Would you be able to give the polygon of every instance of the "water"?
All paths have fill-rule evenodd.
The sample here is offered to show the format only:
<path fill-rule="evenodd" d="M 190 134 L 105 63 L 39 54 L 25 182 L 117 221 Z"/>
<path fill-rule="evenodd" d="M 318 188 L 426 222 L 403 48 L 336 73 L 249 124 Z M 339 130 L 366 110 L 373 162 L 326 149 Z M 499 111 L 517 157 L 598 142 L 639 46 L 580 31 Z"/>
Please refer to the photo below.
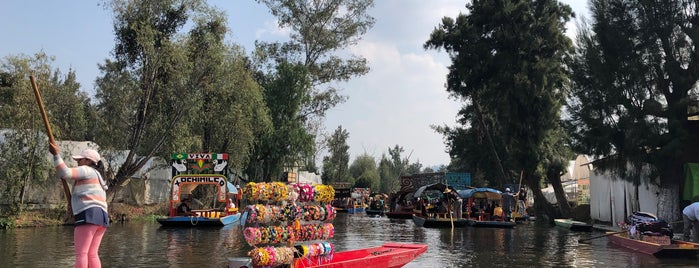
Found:
<path fill-rule="evenodd" d="M 662 259 L 614 246 L 604 237 L 591 240 L 585 243 L 578 243 L 579 239 L 595 236 L 602 233 L 579 233 L 543 224 L 531 223 L 518 225 L 513 229 L 466 228 L 450 229 L 427 229 L 413 226 L 412 220 L 394 220 L 386 218 L 372 218 L 361 215 L 339 214 L 335 221 L 335 237 L 330 240 L 338 251 L 378 246 L 388 241 L 397 242 L 424 243 L 430 245 L 427 251 L 405 267 L 410 268 L 449 267 L 666 267 L 697 267 L 699 260 L 673 259 Z M 242 228 L 238 225 L 221 228 L 197 229 L 179 229 L 161 228 L 158 223 L 127 223 L 114 225 L 108 229 L 101 246 L 100 255 L 104 267 L 227 267 L 229 257 L 243 257 L 251 249 L 242 238 Z M 58 226 L 20 229 L 0 231 L 0 267 L 72 267 L 74 263 L 73 226 Z"/>

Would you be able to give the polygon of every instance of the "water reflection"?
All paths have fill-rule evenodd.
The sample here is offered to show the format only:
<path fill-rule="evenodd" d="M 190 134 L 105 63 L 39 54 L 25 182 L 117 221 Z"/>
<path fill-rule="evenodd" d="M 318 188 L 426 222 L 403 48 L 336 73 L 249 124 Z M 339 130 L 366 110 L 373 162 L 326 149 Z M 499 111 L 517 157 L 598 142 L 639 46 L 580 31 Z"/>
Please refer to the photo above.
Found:
<path fill-rule="evenodd" d="M 483 228 L 429 229 L 414 226 L 411 220 L 395 220 L 384 218 L 372 218 L 361 215 L 339 214 L 335 222 L 335 237 L 331 240 L 338 251 L 377 246 L 389 241 L 413 243 L 425 243 L 429 245 L 428 251 L 406 266 L 410 268 L 449 267 L 647 267 L 652 266 L 695 267 L 698 260 L 661 259 L 627 250 L 608 243 L 606 238 L 593 239 L 586 243 L 578 243 L 579 239 L 589 237 L 600 233 L 578 233 L 542 224 L 532 223 L 519 225 L 512 229 Z M 242 229 L 238 224 L 222 228 L 194 229 L 162 228 L 157 223 L 113 224 L 103 239 L 100 255 L 105 267 L 227 267 L 228 257 L 243 257 L 251 249 L 242 238 Z M 74 261 L 72 239 L 72 227 L 64 226 L 0 231 L 0 267 L 72 267 Z"/>

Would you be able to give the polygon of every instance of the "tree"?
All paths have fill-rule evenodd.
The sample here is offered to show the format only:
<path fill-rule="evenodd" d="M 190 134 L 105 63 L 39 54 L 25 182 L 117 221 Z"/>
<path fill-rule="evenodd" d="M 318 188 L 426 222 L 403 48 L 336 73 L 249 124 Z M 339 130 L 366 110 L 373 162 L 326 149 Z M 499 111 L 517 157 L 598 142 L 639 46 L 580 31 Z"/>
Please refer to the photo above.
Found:
<path fill-rule="evenodd" d="M 565 24 L 573 13 L 569 7 L 556 1 L 484 1 L 480 0 L 467 5 L 468 15 L 461 14 L 454 19 L 445 17 L 424 45 L 426 49 L 446 49 L 452 61 L 447 78 L 447 91 L 466 102 L 459 113 L 461 126 L 454 128 L 439 128 L 445 135 L 450 146 L 450 155 L 457 156 L 458 161 L 469 161 L 466 165 L 489 172 L 501 187 L 505 183 L 516 183 L 517 171 L 524 170 L 524 182 L 533 189 L 540 189 L 544 159 L 545 141 L 559 123 L 561 108 L 564 102 L 567 77 L 564 63 L 566 58 L 572 51 L 572 42 L 565 34 Z M 539 190 L 534 192 L 535 202 L 546 202 Z"/>
<path fill-rule="evenodd" d="M 237 48 L 225 45 L 223 41 L 227 30 L 223 13 L 209 8 L 202 1 L 194 0 L 139 1 L 115 0 L 110 3 L 115 15 L 114 29 L 116 38 L 113 60 L 107 60 L 100 68 L 102 76 L 97 79 L 97 106 L 104 125 L 99 141 L 108 148 L 129 150 L 125 162 L 119 167 L 108 193 L 113 197 L 123 183 L 139 170 L 156 154 L 167 159 L 172 152 L 193 151 L 235 151 L 229 160 L 229 167 L 241 168 L 247 160 L 256 136 L 270 125 L 260 87 L 255 83 L 249 70 L 249 65 Z M 186 34 L 181 32 L 187 23 L 191 23 L 191 30 Z"/>
<path fill-rule="evenodd" d="M 327 142 L 330 155 L 323 158 L 323 171 L 322 178 L 324 183 L 329 184 L 335 182 L 346 181 L 350 176 L 348 167 L 349 161 L 349 145 L 347 145 L 347 140 L 349 137 L 349 133 L 339 125 Z"/>
<path fill-rule="evenodd" d="M 365 58 L 342 52 L 343 58 L 338 52 L 357 43 L 367 30 L 373 26 L 374 20 L 366 11 L 373 6 L 373 0 L 345 0 L 315 1 L 293 0 L 289 1 L 267 0 L 257 0 L 270 8 L 271 13 L 276 16 L 280 27 L 291 29 L 290 41 L 270 43 L 256 42 L 259 69 L 278 70 L 275 66 L 281 64 L 299 64 L 305 67 L 305 74 L 310 86 L 304 88 L 299 109 L 292 120 L 301 122 L 306 134 L 306 140 L 291 140 L 286 144 L 280 144 L 284 147 L 295 146 L 294 141 L 303 144 L 316 141 L 319 136 L 319 126 L 328 110 L 343 102 L 345 98 L 338 93 L 338 89 L 332 86 L 332 82 L 347 81 L 353 77 L 366 74 L 369 70 Z M 297 156 L 283 161 L 266 159 L 270 155 L 264 151 L 258 151 L 257 160 L 274 163 L 280 166 L 296 165 L 299 158 L 305 158 L 304 163 L 315 163 L 315 157 L 318 146 L 301 146 L 309 150 L 299 151 L 291 151 Z M 314 167 L 307 164 L 307 169 Z M 282 95 L 276 98 L 286 97 Z"/>
<path fill-rule="evenodd" d="M 59 69 L 54 69 L 51 65 L 53 58 L 40 51 L 31 57 L 23 55 L 8 56 L 0 61 L 0 130 L 0 141 L 0 174 L 4 179 L 0 181 L 0 189 L 2 195 L 11 206 L 10 212 L 18 214 L 22 212 L 26 192 L 32 188 L 52 187 L 56 181 L 47 181 L 52 164 L 48 158 L 47 133 L 42 133 L 45 129 L 28 75 L 34 76 L 47 112 L 54 136 L 67 140 L 81 140 L 89 136 L 84 113 L 90 110 L 90 106 L 85 105 L 89 100 L 84 93 L 80 92 L 74 71 L 70 70 L 65 76 Z M 26 159 L 18 162 L 17 159 Z"/>
<path fill-rule="evenodd" d="M 576 149 L 599 158 L 595 163 L 597 170 L 606 170 L 637 184 L 646 181 L 658 184 L 660 188 L 658 207 L 658 216 L 667 220 L 676 219 L 679 214 L 679 196 L 683 175 L 683 164 L 696 157 L 690 142 L 697 139 L 696 133 L 690 133 L 691 125 L 688 119 L 688 105 L 697 101 L 697 82 L 699 78 L 698 35 L 699 27 L 696 1 L 671 0 L 665 1 L 595 1 L 590 2 L 592 18 L 592 25 L 584 25 L 578 35 L 578 49 L 571 68 L 573 72 L 569 127 L 575 138 Z"/>
<path fill-rule="evenodd" d="M 374 157 L 369 155 L 365 153 L 359 156 L 357 156 L 350 166 L 349 169 L 350 176 L 356 181 L 362 182 L 363 180 L 364 187 L 369 187 L 373 189 L 379 189 L 379 175 L 376 163 Z M 362 187 L 360 186 L 354 185 L 357 187 Z"/>
<path fill-rule="evenodd" d="M 400 188 L 400 176 L 407 174 L 420 173 L 421 164 L 417 163 L 417 171 L 414 165 L 411 167 L 409 160 L 410 155 L 404 158 L 401 154 L 405 151 L 402 146 L 396 145 L 392 148 L 388 148 L 388 157 L 384 153 L 379 163 L 380 187 L 380 191 L 386 193 L 397 192 Z"/>
<path fill-rule="evenodd" d="M 271 118 L 271 127 L 258 137 L 258 142 L 255 146 L 253 161 L 248 168 L 254 171 L 248 173 L 255 174 L 255 178 L 261 178 L 265 180 L 279 178 L 288 166 L 294 167 L 303 162 L 302 156 L 314 150 L 314 136 L 305 128 L 303 119 L 298 116 L 303 104 L 308 98 L 307 92 L 310 85 L 307 75 L 307 69 L 301 64 L 283 61 L 275 66 L 275 71 L 264 75 L 259 75 L 257 79 L 263 88 L 265 104 L 269 109 L 269 114 Z"/>

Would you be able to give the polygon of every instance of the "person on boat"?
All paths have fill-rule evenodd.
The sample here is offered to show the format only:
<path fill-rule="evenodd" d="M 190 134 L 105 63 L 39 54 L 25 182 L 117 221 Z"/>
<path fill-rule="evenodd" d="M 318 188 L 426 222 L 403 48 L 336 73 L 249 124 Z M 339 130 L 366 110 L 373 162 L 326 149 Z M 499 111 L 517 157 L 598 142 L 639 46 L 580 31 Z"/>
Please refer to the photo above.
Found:
<path fill-rule="evenodd" d="M 107 185 L 104 179 L 104 165 L 98 152 L 90 149 L 83 150 L 80 155 L 71 156 L 79 166 L 72 168 L 67 167 L 60 154 L 59 147 L 54 143 L 49 143 L 49 150 L 53 157 L 56 171 L 60 178 L 73 182 L 70 205 L 75 219 L 74 237 L 75 257 L 75 267 L 101 267 L 101 261 L 98 253 L 101 242 L 106 230 L 110 225 L 106 195 Z"/>
<path fill-rule="evenodd" d="M 509 221 L 512 217 L 512 208 L 515 202 L 515 198 L 511 192 L 510 188 L 506 188 L 504 193 L 502 195 L 503 202 L 503 206 L 502 208 L 504 213 L 505 219 L 505 220 Z"/>
<path fill-rule="evenodd" d="M 686 241 L 690 241 L 690 231 L 694 242 L 699 242 L 699 224 L 696 222 L 699 218 L 699 196 L 695 196 L 692 198 L 693 203 L 685 207 L 682 212 L 683 216 L 683 223 L 684 227 L 683 232 L 683 239 Z"/>
<path fill-rule="evenodd" d="M 454 207 L 453 208 L 456 215 L 454 216 L 458 219 L 462 218 L 462 209 L 463 203 L 462 199 L 458 193 L 452 186 L 448 186 L 445 190 L 444 193 L 446 200 L 450 200 Z"/>
<path fill-rule="evenodd" d="M 492 215 L 492 219 L 496 221 L 500 221 L 503 220 L 504 217 L 503 210 L 499 205 L 500 204 L 495 204 L 493 210 Z"/>
<path fill-rule="evenodd" d="M 191 198 L 186 196 L 178 206 L 177 209 L 177 215 L 180 216 L 196 216 L 196 213 L 192 212 L 191 207 Z"/>
<path fill-rule="evenodd" d="M 517 196 L 518 202 L 517 206 L 518 210 L 522 216 L 523 216 L 527 214 L 526 209 L 526 203 L 527 193 L 525 188 L 523 187 L 514 195 Z"/>

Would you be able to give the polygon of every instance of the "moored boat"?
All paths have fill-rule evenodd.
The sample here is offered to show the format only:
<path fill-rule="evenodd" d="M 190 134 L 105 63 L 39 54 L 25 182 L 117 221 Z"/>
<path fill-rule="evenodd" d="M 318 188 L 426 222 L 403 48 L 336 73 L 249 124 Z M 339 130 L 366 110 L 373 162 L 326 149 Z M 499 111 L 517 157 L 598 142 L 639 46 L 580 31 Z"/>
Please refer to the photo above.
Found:
<path fill-rule="evenodd" d="M 482 187 L 484 188 L 475 188 L 457 191 L 462 198 L 467 199 L 466 211 L 465 215 L 468 225 L 474 227 L 503 228 L 514 228 L 516 223 L 507 219 L 502 208 L 502 192 L 495 189 Z"/>
<path fill-rule="evenodd" d="M 699 253 L 699 244 L 697 243 L 689 242 L 667 238 L 668 242 L 660 243 L 646 240 L 634 239 L 629 237 L 628 233 L 618 233 L 607 236 L 611 243 L 623 247 L 658 257 L 696 258 Z"/>
<path fill-rule="evenodd" d="M 421 216 L 413 215 L 412 214 L 412 218 L 415 225 L 419 227 L 430 228 L 451 228 L 453 223 L 453 227 L 458 228 L 466 227 L 468 223 L 466 219 L 461 218 L 461 219 L 445 217 L 428 217 L 426 218 Z"/>
<path fill-rule="evenodd" d="M 174 154 L 172 158 L 173 176 L 171 180 L 170 202 L 169 213 L 167 217 L 156 219 L 164 227 L 218 227 L 228 225 L 240 220 L 241 214 L 238 210 L 240 197 L 238 188 L 228 181 L 225 174 L 228 157 L 226 153 L 196 153 L 192 154 Z M 183 214 L 179 207 L 184 199 L 193 199 L 193 191 L 200 187 L 207 191 L 213 192 L 215 196 L 208 196 L 211 202 L 207 202 L 206 208 L 192 209 Z"/>
<path fill-rule="evenodd" d="M 379 209 L 366 209 L 365 211 L 367 215 L 367 216 L 378 217 L 384 216 L 384 211 Z"/>
<path fill-rule="evenodd" d="M 393 219 L 412 219 L 412 216 L 415 212 L 412 210 L 400 210 L 402 211 L 398 211 L 386 212 L 385 214 L 388 218 Z"/>
<path fill-rule="evenodd" d="M 554 219 L 554 224 L 559 227 L 571 230 L 572 231 L 581 231 L 588 232 L 592 231 L 593 227 L 592 224 L 587 223 L 570 219 Z"/>
<path fill-rule="evenodd" d="M 479 227 L 500 228 L 514 228 L 516 224 L 515 222 L 505 221 L 492 221 L 482 220 L 484 221 L 473 219 L 468 219 L 467 222 L 468 225 L 474 227 Z"/>
<path fill-rule="evenodd" d="M 347 208 L 347 213 L 351 214 L 364 213 L 366 209 L 364 205 L 356 205 L 353 207 Z"/>
<path fill-rule="evenodd" d="M 386 243 L 381 246 L 332 253 L 331 257 L 313 257 L 299 258 L 295 259 L 292 267 L 299 268 L 319 268 L 323 267 L 344 268 L 352 268 L 356 267 L 371 268 L 395 268 L 402 267 L 416 258 L 425 252 L 428 246 L 424 244 L 390 243 Z M 231 258 L 229 261 L 229 267 L 242 268 L 249 268 L 253 267 L 249 260 L 237 258 Z"/>

